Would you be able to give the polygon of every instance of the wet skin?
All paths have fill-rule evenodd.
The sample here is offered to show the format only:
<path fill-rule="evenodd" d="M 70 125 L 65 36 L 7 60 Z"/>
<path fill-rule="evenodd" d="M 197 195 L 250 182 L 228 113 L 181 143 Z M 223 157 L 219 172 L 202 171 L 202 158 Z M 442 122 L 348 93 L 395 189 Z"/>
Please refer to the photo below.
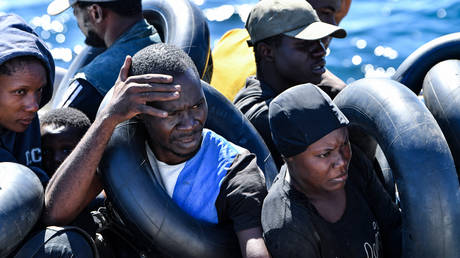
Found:
<path fill-rule="evenodd" d="M 313 41 L 302 40 L 283 35 L 279 46 L 274 48 L 273 49 L 273 57 L 275 69 L 286 85 L 291 85 L 291 86 L 304 83 L 312 83 L 317 84 L 321 82 L 321 77 L 325 70 L 326 61 L 325 60 L 326 51 L 323 45 L 319 40 Z"/>
<path fill-rule="evenodd" d="M 308 1 L 313 8 L 314 8 L 318 15 L 321 21 L 327 23 L 334 25 L 337 25 L 335 18 L 336 13 L 340 10 L 341 6 L 341 0 L 308 0 Z M 324 48 L 328 48 L 328 46 L 332 38 L 333 37 L 326 37 L 322 39 L 322 41 L 326 47 Z"/>
<path fill-rule="evenodd" d="M 69 127 L 63 126 L 57 126 L 53 124 L 48 124 L 41 127 L 42 145 L 42 160 L 44 168 L 48 175 L 51 177 L 60 165 L 76 146 L 83 135 L 85 131 L 80 128 Z"/>
<path fill-rule="evenodd" d="M 331 132 L 312 144 L 303 152 L 287 159 L 289 172 L 291 178 L 291 182 L 297 190 L 301 191 L 308 197 L 314 199 L 320 196 L 326 196 L 331 193 L 338 191 L 343 191 L 348 175 L 348 169 L 351 158 L 351 148 L 348 136 L 348 132 L 347 128 L 340 128 Z"/>
<path fill-rule="evenodd" d="M 191 158 L 199 149 L 201 144 L 202 132 L 207 116 L 207 105 L 199 79 L 190 69 L 184 73 L 179 75 L 175 75 L 173 84 L 181 85 L 181 93 L 179 99 L 171 101 L 152 103 L 152 106 L 168 112 L 168 117 L 162 118 L 145 115 L 141 116 L 149 135 L 149 145 L 155 154 L 157 159 L 168 164 L 179 164 Z"/>
<path fill-rule="evenodd" d="M 89 7 L 80 8 L 77 3 L 72 6 L 73 10 L 73 13 L 77 21 L 78 26 L 86 38 L 85 39 L 85 44 L 95 47 L 106 47 L 104 40 L 98 35 L 94 26 L 90 21 Z"/>
<path fill-rule="evenodd" d="M 265 74 L 257 74 L 260 80 L 268 82 L 276 91 L 281 92 L 292 86 L 305 83 L 311 83 L 319 85 L 325 77 L 330 78 L 331 76 L 325 74 L 326 70 L 325 67 L 326 63 L 325 58 L 327 47 L 331 39 L 330 35 L 319 40 L 311 41 L 293 38 L 285 35 L 281 35 L 280 43 L 268 45 L 269 51 L 262 45 L 256 50 L 267 60 L 274 64 L 269 66 L 272 70 Z M 315 0 L 313 1 L 308 1 L 317 12 L 322 21 L 331 24 L 336 25 L 335 16 L 337 12 L 341 7 L 341 0 Z"/>
<path fill-rule="evenodd" d="M 47 83 L 47 71 L 39 61 L 35 61 L 24 64 L 24 66 L 19 68 L 10 75 L 0 75 L 0 126 L 7 129 L 18 133 L 23 132 L 28 128 L 38 111 L 43 89 Z"/>

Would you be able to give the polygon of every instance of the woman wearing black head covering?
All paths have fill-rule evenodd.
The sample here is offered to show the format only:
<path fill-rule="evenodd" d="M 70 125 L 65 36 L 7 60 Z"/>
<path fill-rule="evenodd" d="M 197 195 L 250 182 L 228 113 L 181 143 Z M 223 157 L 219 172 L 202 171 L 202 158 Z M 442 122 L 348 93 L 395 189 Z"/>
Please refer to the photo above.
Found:
<path fill-rule="evenodd" d="M 266 243 L 273 257 L 345 257 L 356 258 L 399 257 L 401 249 L 401 214 L 376 177 L 369 162 L 359 150 L 351 147 L 348 137 L 348 120 L 326 94 L 313 84 L 305 84 L 288 89 L 273 100 L 269 108 L 269 120 L 274 142 L 286 162 L 264 201 L 262 213 L 262 224 Z"/>

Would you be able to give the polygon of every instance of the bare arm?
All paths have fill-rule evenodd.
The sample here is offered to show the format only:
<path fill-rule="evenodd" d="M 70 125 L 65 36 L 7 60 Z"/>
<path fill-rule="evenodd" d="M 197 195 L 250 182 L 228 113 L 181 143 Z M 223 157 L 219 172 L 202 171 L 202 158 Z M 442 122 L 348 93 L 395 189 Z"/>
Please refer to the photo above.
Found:
<path fill-rule="evenodd" d="M 64 225 L 72 221 L 102 189 L 101 183 L 96 174 L 96 170 L 104 152 L 106 146 L 116 126 L 121 122 L 129 119 L 141 113 L 162 117 L 168 116 L 166 112 L 146 105 L 147 102 L 172 100 L 179 97 L 180 86 L 170 85 L 173 80 L 171 76 L 150 74 L 128 77 L 128 72 L 132 61 L 131 57 L 127 57 L 114 87 L 114 93 L 110 102 L 96 117 L 94 122 L 72 152 L 61 165 L 51 179 L 45 191 L 45 208 L 43 218 L 45 225 Z"/>
<path fill-rule="evenodd" d="M 240 249 L 241 247 L 242 256 L 246 258 L 254 258 L 271 257 L 268 251 L 262 236 L 262 231 L 260 227 L 256 227 L 236 232 L 239 241 Z"/>

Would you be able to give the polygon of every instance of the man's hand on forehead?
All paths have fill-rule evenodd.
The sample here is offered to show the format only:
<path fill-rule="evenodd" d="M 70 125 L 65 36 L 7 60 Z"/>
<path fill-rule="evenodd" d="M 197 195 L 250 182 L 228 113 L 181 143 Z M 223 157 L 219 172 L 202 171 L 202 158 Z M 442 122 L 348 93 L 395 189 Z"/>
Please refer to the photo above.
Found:
<path fill-rule="evenodd" d="M 114 92 L 109 104 L 105 109 L 107 113 L 108 117 L 112 118 L 117 123 L 127 120 L 141 113 L 159 117 L 167 117 L 167 112 L 146 104 L 150 102 L 171 101 L 179 98 L 180 89 L 180 85 L 172 85 L 173 77 L 169 75 L 157 74 L 150 74 L 131 76 L 127 76 L 133 59 L 128 55 L 121 69 L 117 81 L 114 86 Z"/>

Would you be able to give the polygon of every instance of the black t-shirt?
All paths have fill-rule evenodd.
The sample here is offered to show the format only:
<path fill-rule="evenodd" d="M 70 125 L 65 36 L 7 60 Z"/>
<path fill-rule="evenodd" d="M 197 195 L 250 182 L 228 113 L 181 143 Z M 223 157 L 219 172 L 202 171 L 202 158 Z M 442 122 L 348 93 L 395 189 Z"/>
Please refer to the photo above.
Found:
<path fill-rule="evenodd" d="M 353 155 L 349 170 L 349 178 L 345 187 L 347 204 L 345 211 L 340 220 L 335 223 L 329 223 L 321 217 L 305 195 L 296 190 L 284 178 L 288 170 L 284 166 L 264 202 L 262 212 L 262 225 L 267 246 L 273 257 L 346 258 L 368 257 L 372 258 L 379 257 L 399 257 L 401 250 L 401 216 L 399 211 L 374 174 L 369 163 L 357 149 L 353 147 Z"/>
<path fill-rule="evenodd" d="M 18 163 L 28 167 L 30 169 L 35 172 L 44 187 L 48 184 L 49 178 L 47 174 L 42 168 L 41 161 L 42 163 L 40 127 L 38 116 L 37 114 L 31 124 L 23 133 L 17 133 L 0 127 L 0 162 L 9 162 Z"/>
<path fill-rule="evenodd" d="M 269 104 L 277 95 L 269 86 L 259 81 L 254 77 L 248 77 L 245 87 L 241 89 L 235 97 L 234 101 L 234 105 L 241 111 L 257 130 L 262 137 L 268 148 L 279 170 L 284 163 L 272 139 L 268 116 Z"/>
<path fill-rule="evenodd" d="M 223 181 L 220 190 L 219 194 L 215 202 L 219 223 L 233 223 L 233 227 L 235 232 L 255 227 L 261 227 L 261 212 L 263 201 L 267 193 L 264 177 L 256 162 L 256 156 L 246 151 L 244 153 L 238 154 Z"/>

